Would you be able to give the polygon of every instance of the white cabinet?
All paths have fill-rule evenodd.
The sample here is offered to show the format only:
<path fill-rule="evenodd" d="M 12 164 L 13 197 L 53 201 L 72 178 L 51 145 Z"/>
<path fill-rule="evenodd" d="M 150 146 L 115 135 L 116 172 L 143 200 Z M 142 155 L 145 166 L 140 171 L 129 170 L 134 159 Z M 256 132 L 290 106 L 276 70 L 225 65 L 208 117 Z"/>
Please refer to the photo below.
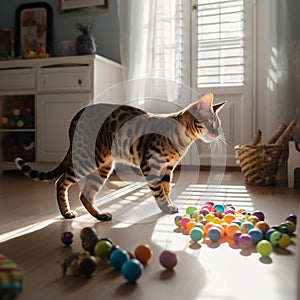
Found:
<path fill-rule="evenodd" d="M 14 168 L 13 157 L 20 156 L 35 163 L 60 162 L 69 146 L 68 129 L 72 117 L 83 107 L 87 105 L 102 92 L 122 80 L 122 74 L 120 65 L 97 55 L 80 56 L 4 61 L 0 61 L 0 116 L 1 120 L 0 129 L 0 171 Z"/>
<path fill-rule="evenodd" d="M 91 98 L 90 93 L 68 93 L 64 94 L 51 94 L 39 95 L 37 99 L 39 103 L 37 106 L 37 115 L 36 119 L 37 131 L 37 141 L 39 141 L 36 151 L 37 157 L 37 161 L 41 162 L 45 161 L 50 162 L 56 162 L 62 160 L 69 145 L 68 130 L 71 119 L 81 108 L 88 104 Z"/>

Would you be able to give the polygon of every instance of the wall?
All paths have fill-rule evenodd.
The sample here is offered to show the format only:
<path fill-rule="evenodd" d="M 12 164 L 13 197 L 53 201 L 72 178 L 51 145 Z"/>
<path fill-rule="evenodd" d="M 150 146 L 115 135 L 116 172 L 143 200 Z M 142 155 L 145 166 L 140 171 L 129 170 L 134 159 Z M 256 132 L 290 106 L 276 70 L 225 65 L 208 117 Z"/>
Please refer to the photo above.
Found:
<path fill-rule="evenodd" d="M 80 22 L 87 23 L 93 20 L 94 24 L 93 36 L 96 38 L 97 52 L 98 54 L 120 63 L 119 40 L 119 28 L 117 12 L 117 0 L 109 0 L 110 7 L 108 11 L 96 13 L 78 15 L 58 15 L 58 0 L 47 0 L 48 4 L 50 4 L 53 10 L 53 41 L 54 55 L 57 55 L 60 41 L 63 40 L 71 40 L 75 43 L 76 38 L 80 33 L 75 27 L 76 22 Z M 9 1 L 0 1 L 0 27 L 14 27 L 15 17 L 15 11 L 20 4 L 26 3 L 37 2 L 37 1 L 28 0 L 24 1 L 18 0 L 11 0 Z"/>
<path fill-rule="evenodd" d="M 293 133 L 295 138 L 300 137 L 300 31 L 298 30 L 300 21 L 298 13 L 300 10 L 300 2 L 297 0 L 257 0 L 257 82 L 256 80 L 257 127 L 263 131 L 265 137 L 271 136 L 280 122 L 288 123 L 293 119 L 297 120 L 298 124 Z"/>

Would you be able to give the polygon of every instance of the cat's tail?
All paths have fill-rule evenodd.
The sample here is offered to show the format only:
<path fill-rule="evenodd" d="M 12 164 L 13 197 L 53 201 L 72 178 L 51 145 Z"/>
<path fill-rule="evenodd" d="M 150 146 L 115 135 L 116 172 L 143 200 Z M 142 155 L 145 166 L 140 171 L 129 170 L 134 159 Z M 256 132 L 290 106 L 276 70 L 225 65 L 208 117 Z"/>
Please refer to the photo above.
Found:
<path fill-rule="evenodd" d="M 42 181 L 48 181 L 59 178 L 59 177 L 64 173 L 65 169 L 62 163 L 54 169 L 47 172 L 41 172 L 37 170 L 32 169 L 32 167 L 25 161 L 21 158 L 17 157 L 16 159 L 15 157 L 15 163 L 18 169 L 24 174 L 33 180 Z"/>

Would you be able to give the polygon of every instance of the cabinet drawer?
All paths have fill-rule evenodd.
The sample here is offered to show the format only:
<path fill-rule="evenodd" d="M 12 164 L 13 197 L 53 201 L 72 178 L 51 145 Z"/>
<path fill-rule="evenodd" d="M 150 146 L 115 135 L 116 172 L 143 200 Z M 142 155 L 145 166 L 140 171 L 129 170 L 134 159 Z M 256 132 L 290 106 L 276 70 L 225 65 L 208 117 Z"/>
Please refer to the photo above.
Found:
<path fill-rule="evenodd" d="M 16 90 L 21 89 L 31 89 L 35 88 L 35 78 L 34 69 L 32 68 L 13 68 L 11 69 L 4 69 L 0 70 L 0 90 L 7 90 L 12 89 Z"/>
<path fill-rule="evenodd" d="M 38 83 L 38 90 L 48 92 L 56 92 L 61 91 L 59 92 L 88 91 L 91 89 L 90 69 L 88 66 L 80 67 L 72 67 L 57 67 L 41 69 L 39 70 Z"/>

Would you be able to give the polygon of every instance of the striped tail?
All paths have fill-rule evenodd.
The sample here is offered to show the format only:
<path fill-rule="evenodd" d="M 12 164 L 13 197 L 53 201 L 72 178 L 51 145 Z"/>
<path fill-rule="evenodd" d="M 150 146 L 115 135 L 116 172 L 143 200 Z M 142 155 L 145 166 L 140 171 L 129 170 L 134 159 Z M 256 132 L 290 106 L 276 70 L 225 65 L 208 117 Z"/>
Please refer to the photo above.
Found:
<path fill-rule="evenodd" d="M 41 172 L 37 170 L 33 170 L 23 159 L 18 157 L 19 158 L 15 158 L 15 163 L 18 169 L 24 174 L 33 180 L 42 181 L 50 181 L 50 180 L 59 178 L 64 172 L 65 169 L 61 163 L 59 166 L 52 170 L 48 172 Z"/>

